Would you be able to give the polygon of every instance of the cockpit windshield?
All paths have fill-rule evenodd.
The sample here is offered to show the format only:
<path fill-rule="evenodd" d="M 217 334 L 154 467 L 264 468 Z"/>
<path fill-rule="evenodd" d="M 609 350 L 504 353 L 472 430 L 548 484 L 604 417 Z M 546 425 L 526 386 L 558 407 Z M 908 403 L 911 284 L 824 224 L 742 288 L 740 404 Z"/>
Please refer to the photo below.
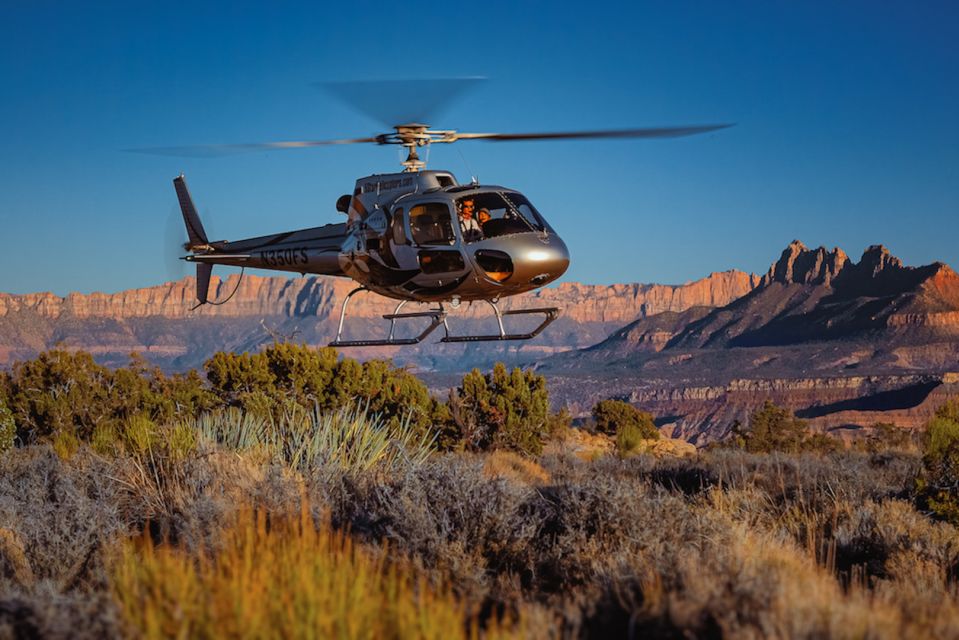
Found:
<path fill-rule="evenodd" d="M 488 192 L 463 197 L 458 200 L 456 205 L 460 227 L 464 240 L 468 243 L 494 237 L 532 231 L 541 232 L 545 230 L 545 223 L 540 215 L 524 196 L 518 193 Z"/>

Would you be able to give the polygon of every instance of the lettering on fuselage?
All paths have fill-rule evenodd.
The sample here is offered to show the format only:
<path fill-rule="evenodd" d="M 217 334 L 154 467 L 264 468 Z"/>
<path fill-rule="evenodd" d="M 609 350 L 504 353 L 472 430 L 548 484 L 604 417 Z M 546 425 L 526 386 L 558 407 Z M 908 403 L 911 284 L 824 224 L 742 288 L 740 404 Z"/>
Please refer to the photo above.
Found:
<path fill-rule="evenodd" d="M 362 184 L 362 193 L 368 193 L 373 192 L 378 190 L 383 191 L 413 186 L 414 182 L 413 177 L 408 177 L 406 178 L 399 178 L 385 181 L 371 182 Z"/>
<path fill-rule="evenodd" d="M 308 264 L 307 252 L 306 248 L 292 248 L 288 249 L 268 250 L 258 252 L 259 257 L 266 265 L 279 267 L 301 264 Z"/>

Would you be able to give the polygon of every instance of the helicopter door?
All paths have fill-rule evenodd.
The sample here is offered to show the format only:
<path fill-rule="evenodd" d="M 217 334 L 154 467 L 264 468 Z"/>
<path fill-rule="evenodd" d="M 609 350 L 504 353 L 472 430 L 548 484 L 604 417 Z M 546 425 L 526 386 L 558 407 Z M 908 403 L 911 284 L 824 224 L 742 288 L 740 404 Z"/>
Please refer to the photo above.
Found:
<path fill-rule="evenodd" d="M 466 263 L 458 245 L 458 240 L 453 228 L 451 212 L 448 204 L 444 202 L 432 202 L 415 205 L 409 208 L 408 216 L 411 245 L 415 248 L 418 264 L 424 274 L 437 275 L 459 274 L 466 270 Z"/>

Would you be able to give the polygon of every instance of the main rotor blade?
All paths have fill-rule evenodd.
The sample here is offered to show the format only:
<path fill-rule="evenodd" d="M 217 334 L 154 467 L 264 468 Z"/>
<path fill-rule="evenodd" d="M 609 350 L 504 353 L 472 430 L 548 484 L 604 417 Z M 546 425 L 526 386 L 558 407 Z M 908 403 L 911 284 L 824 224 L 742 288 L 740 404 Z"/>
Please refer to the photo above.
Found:
<path fill-rule="evenodd" d="M 389 129 L 399 125 L 414 123 L 432 123 L 437 116 L 448 108 L 468 90 L 475 87 L 486 78 L 480 77 L 464 77 L 459 78 L 341 82 L 322 82 L 313 83 L 356 111 L 379 122 Z"/>
<path fill-rule="evenodd" d="M 307 148 L 320 146 L 354 144 L 361 143 L 379 143 L 378 138 L 374 137 L 364 138 L 346 139 L 319 141 L 290 141 L 259 143 L 199 145 L 141 148 L 127 149 L 128 152 L 170 156 L 191 157 L 213 157 L 233 155 L 252 152 L 282 149 Z"/>
<path fill-rule="evenodd" d="M 709 132 L 733 126 L 733 124 L 718 124 L 716 125 L 707 125 L 676 127 L 662 127 L 616 130 L 532 133 L 455 133 L 455 139 L 460 140 L 479 139 L 483 140 L 500 141 L 573 139 L 606 138 L 666 138 L 687 136 Z"/>

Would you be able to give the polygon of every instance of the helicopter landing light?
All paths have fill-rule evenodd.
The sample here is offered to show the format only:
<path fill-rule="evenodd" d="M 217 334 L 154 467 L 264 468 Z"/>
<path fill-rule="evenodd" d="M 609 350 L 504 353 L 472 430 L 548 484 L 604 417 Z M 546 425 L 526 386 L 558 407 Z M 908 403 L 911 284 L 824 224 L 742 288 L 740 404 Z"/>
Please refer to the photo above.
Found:
<path fill-rule="evenodd" d="M 530 261 L 537 262 L 542 262 L 550 260 L 554 258 L 555 254 L 547 251 L 535 250 L 527 252 L 526 256 Z"/>

